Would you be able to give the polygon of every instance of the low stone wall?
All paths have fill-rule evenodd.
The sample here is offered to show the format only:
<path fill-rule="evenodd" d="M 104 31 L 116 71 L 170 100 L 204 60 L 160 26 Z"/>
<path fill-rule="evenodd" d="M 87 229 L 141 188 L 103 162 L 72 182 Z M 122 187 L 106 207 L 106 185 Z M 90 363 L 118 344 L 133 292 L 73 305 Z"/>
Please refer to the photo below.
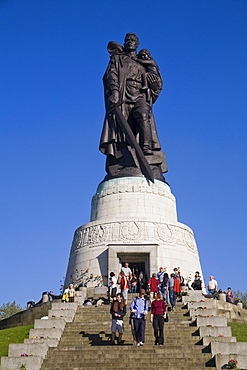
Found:
<path fill-rule="evenodd" d="M 50 311 L 52 302 L 45 302 L 47 303 L 40 304 L 40 305 L 20 312 L 6 319 L 0 320 L 0 330 L 19 326 L 31 325 L 33 324 L 35 319 L 39 319 L 44 316 L 48 316 L 48 311 L 49 309 Z"/>

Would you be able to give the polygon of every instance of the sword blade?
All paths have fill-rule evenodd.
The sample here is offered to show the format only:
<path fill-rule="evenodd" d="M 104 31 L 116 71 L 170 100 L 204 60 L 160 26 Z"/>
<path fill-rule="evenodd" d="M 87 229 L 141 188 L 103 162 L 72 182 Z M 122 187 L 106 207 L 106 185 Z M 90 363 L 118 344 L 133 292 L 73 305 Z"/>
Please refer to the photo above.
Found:
<path fill-rule="evenodd" d="M 154 183 L 154 176 L 149 164 L 148 163 L 130 127 L 127 121 L 119 107 L 118 106 L 113 109 L 113 111 L 116 115 L 117 121 L 118 123 L 124 133 L 125 134 L 129 144 L 135 149 L 138 160 L 142 171 L 145 177 L 147 178 Z"/>

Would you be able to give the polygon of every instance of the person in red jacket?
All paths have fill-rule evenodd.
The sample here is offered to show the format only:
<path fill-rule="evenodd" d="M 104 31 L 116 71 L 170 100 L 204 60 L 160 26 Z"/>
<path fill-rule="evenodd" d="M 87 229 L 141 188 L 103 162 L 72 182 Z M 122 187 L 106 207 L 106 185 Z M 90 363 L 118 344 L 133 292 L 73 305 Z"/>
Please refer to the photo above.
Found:
<path fill-rule="evenodd" d="M 150 293 L 153 293 L 153 298 L 152 296 L 153 300 L 155 295 L 154 293 L 157 293 L 158 292 L 159 282 L 157 278 L 156 279 L 156 275 L 157 274 L 153 273 L 151 278 L 149 279 L 148 283 L 150 287 Z"/>
<path fill-rule="evenodd" d="M 164 320 L 166 317 L 166 306 L 162 298 L 162 294 L 158 291 L 156 298 L 152 303 L 151 308 L 151 316 L 150 321 L 153 325 L 154 331 L 155 341 L 155 345 L 164 345 Z"/>
<path fill-rule="evenodd" d="M 175 275 L 174 279 L 174 283 L 173 290 L 174 297 L 173 297 L 175 305 L 174 306 L 172 309 L 173 311 L 175 308 L 177 298 L 181 292 L 181 286 L 179 278 Z"/>
<path fill-rule="evenodd" d="M 121 292 L 123 299 L 124 304 L 126 305 L 127 304 L 128 294 L 129 286 L 128 279 L 124 272 L 123 271 L 120 273 L 121 277 L 120 286 Z"/>

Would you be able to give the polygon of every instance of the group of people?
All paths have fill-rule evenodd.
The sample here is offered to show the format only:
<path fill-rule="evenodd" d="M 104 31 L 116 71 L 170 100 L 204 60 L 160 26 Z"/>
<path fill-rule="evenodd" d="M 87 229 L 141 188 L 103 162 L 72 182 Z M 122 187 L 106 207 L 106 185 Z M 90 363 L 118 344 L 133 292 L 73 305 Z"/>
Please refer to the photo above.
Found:
<path fill-rule="evenodd" d="M 112 335 L 112 342 L 114 345 L 116 340 L 120 345 L 122 342 L 122 337 L 124 329 L 123 319 L 126 314 L 126 308 L 128 296 L 128 292 L 136 293 L 137 286 L 139 289 L 139 295 L 132 300 L 130 304 L 130 318 L 129 322 L 131 326 L 134 342 L 138 346 L 142 346 L 145 341 L 145 332 L 148 310 L 148 300 L 146 295 L 146 291 L 143 286 L 149 287 L 151 304 L 150 319 L 154 329 L 155 345 L 164 345 L 164 323 L 167 319 L 167 304 L 171 303 L 171 310 L 175 309 L 177 298 L 181 291 L 181 286 L 183 279 L 178 269 L 174 268 L 172 274 L 168 275 L 163 267 L 160 268 L 157 274 L 153 274 L 149 280 L 142 278 L 146 276 L 142 271 L 138 277 L 131 271 L 128 263 L 125 263 L 120 272 L 118 278 L 115 276 L 114 272 L 110 272 L 109 287 L 109 297 L 111 300 L 111 307 L 110 312 L 112 316 L 112 325 L 111 329 Z M 117 284 L 119 284 L 121 293 L 117 293 Z M 119 334 L 116 339 L 117 330 Z"/>
<path fill-rule="evenodd" d="M 129 322 L 131 326 L 134 344 L 138 346 L 143 346 L 145 341 L 145 335 L 146 323 L 148 312 L 148 301 L 145 295 L 145 290 L 140 288 L 139 296 L 134 298 L 131 303 L 129 308 L 130 310 L 130 318 Z M 150 322 L 153 324 L 155 340 L 155 345 L 164 345 L 164 323 L 167 317 L 166 309 L 166 305 L 162 297 L 161 293 L 157 293 L 155 299 L 151 305 L 151 309 Z M 118 344 L 122 344 L 122 337 L 124 330 L 124 324 L 123 319 L 126 314 L 126 306 L 121 293 L 118 293 L 111 304 L 110 312 L 112 316 L 111 334 L 112 336 L 112 344 L 116 344 L 116 339 Z M 118 330 L 118 337 L 116 337 L 116 333 Z"/>
<path fill-rule="evenodd" d="M 62 302 L 74 302 L 74 300 L 77 294 L 74 288 L 73 284 L 71 284 L 67 287 L 66 287 L 63 293 L 62 298 Z"/>
<path fill-rule="evenodd" d="M 207 289 L 210 296 L 212 296 L 212 298 L 216 298 L 216 293 L 224 293 L 226 296 L 226 301 L 230 303 L 234 303 L 234 295 L 232 291 L 231 287 L 228 287 L 226 292 L 221 289 L 218 290 L 218 283 L 215 279 L 213 275 L 209 275 L 209 280 L 207 285 Z M 202 290 L 203 283 L 199 272 L 197 271 L 196 271 L 194 280 L 191 286 L 194 290 Z"/>
<path fill-rule="evenodd" d="M 152 302 L 156 297 L 156 293 L 160 293 L 162 298 L 167 304 L 171 303 L 172 310 L 174 310 L 176 305 L 176 300 L 178 296 L 181 292 L 181 287 L 184 282 L 184 280 L 178 268 L 174 268 L 170 276 L 166 273 L 164 268 L 161 266 L 157 274 L 153 273 L 151 278 L 148 281 L 145 273 L 141 271 L 137 277 L 134 272 L 133 274 L 127 262 L 122 267 L 117 279 L 114 272 L 110 272 L 108 295 L 111 300 L 115 298 L 117 293 L 117 288 L 118 284 L 125 304 L 129 303 L 128 302 L 128 293 L 135 293 L 144 289 L 145 291 L 150 290 L 150 298 Z"/>
<path fill-rule="evenodd" d="M 109 278 L 109 287 L 108 292 L 111 303 L 110 312 L 112 316 L 111 335 L 113 344 L 121 344 L 124 330 L 124 324 L 123 317 L 127 314 L 128 292 L 135 293 L 139 290 L 139 295 L 131 300 L 129 309 L 130 311 L 130 321 L 134 344 L 141 346 L 143 345 L 145 341 L 145 333 L 147 317 L 149 309 L 148 306 L 148 298 L 151 302 L 150 321 L 153 325 L 155 341 L 155 345 L 164 345 L 164 322 L 168 321 L 167 310 L 167 305 L 171 304 L 171 311 L 175 311 L 177 298 L 181 293 L 181 286 L 184 285 L 184 279 L 178 268 L 174 268 L 172 273 L 169 275 L 162 266 L 157 273 L 153 273 L 151 278 L 148 281 L 145 272 L 140 272 L 138 276 L 132 272 L 126 261 L 117 278 L 114 272 L 111 272 Z M 61 301 L 68 302 L 74 302 L 76 293 L 72 283 L 64 291 Z M 213 275 L 210 275 L 207 287 L 209 295 L 213 298 L 218 290 L 218 284 Z M 199 271 L 196 271 L 194 279 L 190 287 L 195 290 L 202 290 L 203 284 Z M 226 293 L 226 302 L 233 303 L 235 298 L 229 286 Z M 149 290 L 149 298 L 146 294 L 147 289 Z M 85 304 L 93 304 L 91 301 Z M 120 291 L 118 293 L 118 284 Z M 118 337 L 115 336 L 118 331 Z"/>
<path fill-rule="evenodd" d="M 118 276 L 118 278 L 116 277 L 114 271 L 110 273 L 108 294 L 110 299 L 112 299 L 116 297 L 117 291 L 117 283 L 120 287 L 120 290 L 124 300 L 125 304 L 127 304 L 128 296 L 128 292 L 131 293 L 136 293 L 142 289 L 146 290 L 147 286 L 147 277 L 145 273 L 141 271 L 137 277 L 135 273 L 132 273 L 132 272 L 129 266 L 129 263 L 126 262 L 122 268 Z"/>

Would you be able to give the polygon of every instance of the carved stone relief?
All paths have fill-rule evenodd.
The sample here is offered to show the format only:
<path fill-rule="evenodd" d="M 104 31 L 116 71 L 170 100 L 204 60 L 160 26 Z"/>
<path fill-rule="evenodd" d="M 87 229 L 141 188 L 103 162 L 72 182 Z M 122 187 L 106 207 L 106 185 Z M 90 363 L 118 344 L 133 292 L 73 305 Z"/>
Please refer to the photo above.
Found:
<path fill-rule="evenodd" d="M 157 243 L 161 244 L 164 243 L 174 245 L 182 245 L 187 247 L 192 252 L 197 253 L 197 246 L 192 232 L 188 229 L 179 225 L 141 221 L 137 222 L 131 221 L 129 222 L 113 222 L 97 225 L 90 226 L 84 228 L 83 226 L 76 230 L 72 244 L 71 253 L 73 253 L 86 246 L 92 247 L 104 244 L 108 244 L 114 242 L 121 242 L 127 244 L 133 244 L 133 242 L 138 244 L 149 243 Z"/>

